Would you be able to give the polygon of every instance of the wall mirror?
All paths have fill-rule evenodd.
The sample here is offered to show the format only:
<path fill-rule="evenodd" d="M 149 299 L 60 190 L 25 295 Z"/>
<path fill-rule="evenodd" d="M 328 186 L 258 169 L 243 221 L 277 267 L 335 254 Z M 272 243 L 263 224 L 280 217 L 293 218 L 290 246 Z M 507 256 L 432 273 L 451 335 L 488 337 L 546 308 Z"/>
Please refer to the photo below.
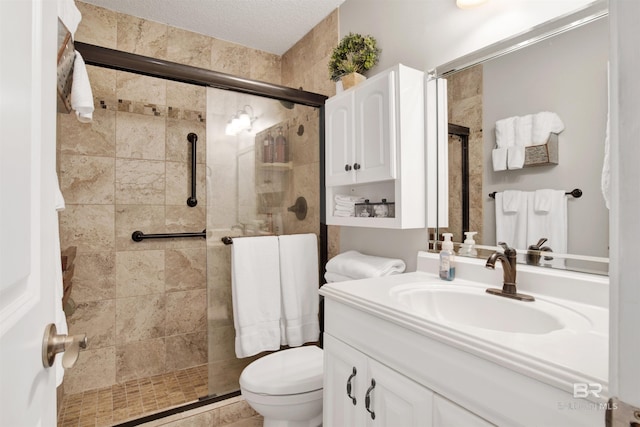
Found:
<path fill-rule="evenodd" d="M 465 231 L 476 231 L 475 240 L 479 249 L 477 257 L 486 258 L 496 247 L 496 228 L 505 226 L 504 217 L 496 221 L 498 206 L 505 206 L 504 194 L 496 198 L 494 194 L 516 189 L 532 203 L 536 190 L 549 189 L 570 191 L 580 189 L 581 197 L 566 195 L 566 227 L 563 226 L 563 208 L 549 210 L 547 228 L 561 227 L 552 233 L 566 234 L 566 249 L 549 248 L 558 255 L 551 258 L 526 258 L 528 245 L 535 245 L 544 235 L 534 235 L 540 230 L 525 221 L 517 227 L 525 227 L 526 243 L 517 261 L 542 266 L 608 274 L 609 215 L 601 188 L 608 113 L 608 15 L 606 2 L 598 2 L 572 14 L 561 17 L 519 35 L 438 67 L 432 74 L 447 81 L 447 104 L 448 140 L 445 145 L 441 140 L 438 147 L 447 147 L 448 187 L 448 218 L 438 220 L 437 237 L 444 232 L 453 232 L 455 242 L 463 242 Z M 565 127 L 557 137 L 557 162 L 545 162 L 534 167 L 495 171 L 491 154 L 496 145 L 496 121 L 511 117 L 523 117 L 545 111 L 556 113 Z M 545 150 L 553 150 L 556 145 L 549 143 Z"/>

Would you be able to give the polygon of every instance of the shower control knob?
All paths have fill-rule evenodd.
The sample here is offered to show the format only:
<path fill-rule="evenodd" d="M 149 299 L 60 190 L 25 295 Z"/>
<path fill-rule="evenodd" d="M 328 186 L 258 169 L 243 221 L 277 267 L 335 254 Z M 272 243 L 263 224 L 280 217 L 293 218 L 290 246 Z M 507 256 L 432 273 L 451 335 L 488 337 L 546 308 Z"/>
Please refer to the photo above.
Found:
<path fill-rule="evenodd" d="M 346 166 L 345 164 L 345 171 L 350 171 L 352 169 L 351 165 L 347 164 Z"/>

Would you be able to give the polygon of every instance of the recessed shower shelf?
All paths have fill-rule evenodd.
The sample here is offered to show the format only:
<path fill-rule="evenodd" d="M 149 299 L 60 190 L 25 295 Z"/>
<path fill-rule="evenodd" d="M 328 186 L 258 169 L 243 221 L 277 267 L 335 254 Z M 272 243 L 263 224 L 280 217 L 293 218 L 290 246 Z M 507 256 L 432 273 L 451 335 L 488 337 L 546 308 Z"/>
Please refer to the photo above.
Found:
<path fill-rule="evenodd" d="M 276 171 L 285 170 L 290 170 L 294 167 L 292 162 L 280 163 L 273 162 L 275 163 L 262 163 L 260 164 L 260 168 L 264 170 L 272 170 Z"/>

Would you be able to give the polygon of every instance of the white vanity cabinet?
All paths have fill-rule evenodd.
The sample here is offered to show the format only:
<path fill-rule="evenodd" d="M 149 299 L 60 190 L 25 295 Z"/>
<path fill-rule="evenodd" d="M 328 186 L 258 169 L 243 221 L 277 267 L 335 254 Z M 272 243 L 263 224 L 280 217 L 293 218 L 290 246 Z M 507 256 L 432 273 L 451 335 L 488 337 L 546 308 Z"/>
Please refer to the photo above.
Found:
<path fill-rule="evenodd" d="M 425 184 L 424 73 L 399 64 L 332 98 L 325 103 L 325 126 L 326 144 L 325 168 L 327 203 L 327 224 L 391 228 L 425 228 Z M 334 216 L 335 206 L 334 196 L 340 194 L 361 196 L 376 204 L 384 199 L 395 204 L 395 218 L 357 218 Z"/>
<path fill-rule="evenodd" d="M 325 369 L 323 426 L 383 426 L 424 427 L 431 426 L 433 392 L 358 351 L 352 347 L 330 336 L 326 336 L 324 343 L 324 365 Z"/>

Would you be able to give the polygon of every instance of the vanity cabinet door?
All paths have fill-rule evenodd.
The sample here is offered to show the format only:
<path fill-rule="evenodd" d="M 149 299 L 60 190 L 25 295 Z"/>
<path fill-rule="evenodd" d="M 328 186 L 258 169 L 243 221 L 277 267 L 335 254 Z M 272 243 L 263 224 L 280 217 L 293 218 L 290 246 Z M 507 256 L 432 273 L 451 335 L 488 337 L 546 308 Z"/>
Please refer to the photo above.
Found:
<path fill-rule="evenodd" d="M 393 370 L 369 358 L 369 372 L 368 387 L 365 396 L 365 411 L 367 409 L 368 425 L 375 426 L 432 427 L 432 405 L 434 393 L 428 389 Z"/>
<path fill-rule="evenodd" d="M 477 427 L 493 427 L 494 425 L 456 404 L 438 395 L 434 395 L 433 406 L 433 427 L 447 427 L 454 426 Z"/>
<path fill-rule="evenodd" d="M 366 390 L 367 360 L 366 356 L 360 352 L 327 334 L 324 334 L 324 376 L 323 417 L 323 426 L 364 426 L 366 422 L 364 404 L 364 398 Z"/>

